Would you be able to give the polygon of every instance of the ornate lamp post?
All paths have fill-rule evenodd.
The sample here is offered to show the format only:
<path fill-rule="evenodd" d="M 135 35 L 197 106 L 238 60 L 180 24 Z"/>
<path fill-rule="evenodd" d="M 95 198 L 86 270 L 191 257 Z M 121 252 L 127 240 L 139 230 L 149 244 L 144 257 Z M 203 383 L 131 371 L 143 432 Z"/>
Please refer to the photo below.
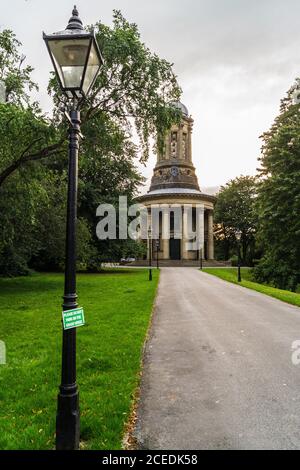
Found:
<path fill-rule="evenodd" d="M 102 56 L 97 44 L 94 32 L 85 31 L 75 5 L 66 30 L 49 35 L 43 34 L 43 38 L 47 46 L 61 90 L 70 99 L 71 109 L 70 114 L 65 113 L 70 123 L 69 132 L 69 162 L 67 207 L 66 240 L 65 279 L 63 302 L 63 311 L 78 308 L 76 289 L 76 230 L 77 208 L 78 157 L 80 130 L 80 122 L 79 101 L 86 97 L 94 83 L 103 62 Z M 56 428 L 56 449 L 63 449 L 67 450 L 78 449 L 79 445 L 79 395 L 76 380 L 76 327 L 63 331 L 61 384 L 58 398 Z"/>
<path fill-rule="evenodd" d="M 240 247 L 240 242 L 242 233 L 241 230 L 237 230 L 236 232 L 236 236 L 238 248 L 238 282 L 240 282 L 242 281 L 241 276 L 241 264 Z"/>
<path fill-rule="evenodd" d="M 152 281 L 152 233 L 151 226 L 148 230 L 148 234 L 149 252 L 149 281 Z"/>

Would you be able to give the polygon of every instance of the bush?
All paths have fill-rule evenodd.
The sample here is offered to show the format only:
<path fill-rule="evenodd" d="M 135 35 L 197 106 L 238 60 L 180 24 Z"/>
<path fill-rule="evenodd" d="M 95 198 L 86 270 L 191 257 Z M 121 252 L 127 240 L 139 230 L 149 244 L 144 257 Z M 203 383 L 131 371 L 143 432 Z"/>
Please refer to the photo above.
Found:
<path fill-rule="evenodd" d="M 19 253 L 9 246 L 7 246 L 2 251 L 0 255 L 0 272 L 2 276 L 12 277 L 21 275 L 27 275 L 31 272 L 27 265 L 27 259 L 26 254 Z"/>
<path fill-rule="evenodd" d="M 253 272 L 254 277 L 257 282 L 262 283 L 266 283 L 271 286 L 281 289 L 288 290 L 295 292 L 298 284 L 300 280 L 299 275 L 295 269 L 287 262 L 281 256 L 279 259 L 274 255 L 263 256 L 258 265 L 254 267 Z"/>

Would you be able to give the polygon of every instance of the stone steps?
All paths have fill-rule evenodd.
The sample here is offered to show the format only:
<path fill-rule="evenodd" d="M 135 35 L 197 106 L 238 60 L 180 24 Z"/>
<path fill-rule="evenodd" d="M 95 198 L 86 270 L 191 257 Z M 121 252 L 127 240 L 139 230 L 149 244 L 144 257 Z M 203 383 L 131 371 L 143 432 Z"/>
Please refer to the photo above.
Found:
<path fill-rule="evenodd" d="M 159 267 L 200 267 L 200 261 L 198 260 L 159 260 Z M 205 267 L 220 267 L 231 266 L 231 262 L 223 262 L 215 260 L 203 260 L 202 264 L 204 268 Z M 138 260 L 128 265 L 135 266 L 142 266 L 149 267 L 149 260 Z M 152 266 L 156 268 L 156 260 L 152 260 Z"/>

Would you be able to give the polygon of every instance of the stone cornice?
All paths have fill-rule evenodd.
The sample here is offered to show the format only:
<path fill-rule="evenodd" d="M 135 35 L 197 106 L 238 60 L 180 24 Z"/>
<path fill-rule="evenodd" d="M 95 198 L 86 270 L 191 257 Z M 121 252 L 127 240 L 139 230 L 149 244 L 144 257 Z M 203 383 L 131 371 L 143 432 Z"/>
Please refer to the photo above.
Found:
<path fill-rule="evenodd" d="M 160 193 L 162 194 L 156 193 L 158 194 L 147 194 L 140 196 L 139 196 L 134 199 L 138 202 L 148 201 L 152 200 L 154 201 L 158 199 L 164 199 L 173 200 L 181 198 L 187 199 L 191 199 L 208 201 L 214 203 L 216 202 L 217 198 L 216 196 L 211 195 L 203 193 L 195 194 L 197 193 Z"/>

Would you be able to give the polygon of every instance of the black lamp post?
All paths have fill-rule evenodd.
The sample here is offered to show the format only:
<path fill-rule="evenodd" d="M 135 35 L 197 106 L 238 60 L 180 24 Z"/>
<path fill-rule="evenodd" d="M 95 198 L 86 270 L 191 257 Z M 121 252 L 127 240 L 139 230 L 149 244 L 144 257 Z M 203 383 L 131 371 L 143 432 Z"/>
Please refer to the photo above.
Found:
<path fill-rule="evenodd" d="M 150 227 L 148 230 L 148 234 L 149 252 L 149 281 L 152 281 L 152 232 Z"/>
<path fill-rule="evenodd" d="M 242 281 L 241 276 L 241 264 L 240 247 L 240 242 L 242 233 L 241 230 L 237 230 L 236 232 L 236 236 L 238 249 L 238 282 L 240 282 Z"/>
<path fill-rule="evenodd" d="M 67 210 L 66 237 L 65 282 L 62 307 L 64 311 L 77 308 L 76 279 L 76 230 L 77 206 L 78 157 L 80 130 L 80 122 L 79 101 L 85 98 L 94 83 L 103 62 L 102 56 L 97 44 L 94 33 L 84 30 L 75 5 L 66 30 L 50 35 L 42 34 L 46 44 L 62 91 L 70 100 L 71 107 L 70 114 L 66 114 L 70 124 L 69 131 L 69 160 L 68 183 Z M 63 450 L 69 450 L 78 449 L 80 433 L 79 422 L 79 394 L 76 379 L 76 327 L 63 331 L 61 383 L 58 398 L 56 426 L 56 449 Z"/>

